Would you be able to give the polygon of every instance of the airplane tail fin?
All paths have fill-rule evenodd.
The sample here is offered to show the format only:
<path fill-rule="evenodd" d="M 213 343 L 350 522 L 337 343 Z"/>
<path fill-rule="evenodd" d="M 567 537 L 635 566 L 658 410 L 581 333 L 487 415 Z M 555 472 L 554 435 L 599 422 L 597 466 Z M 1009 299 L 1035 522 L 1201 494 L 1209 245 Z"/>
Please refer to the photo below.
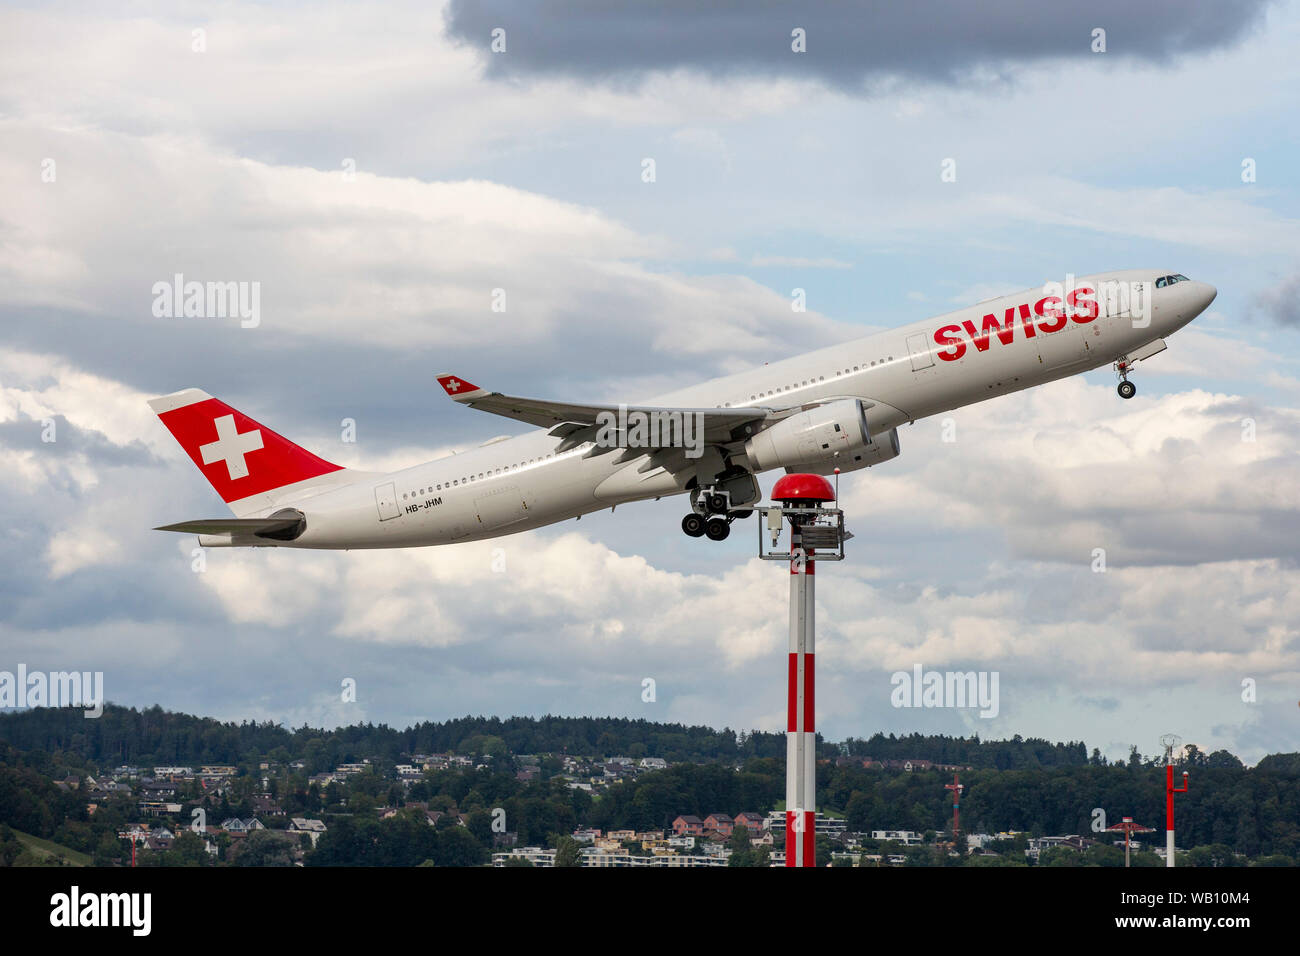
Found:
<path fill-rule="evenodd" d="M 347 470 L 311 453 L 199 389 L 190 388 L 148 401 L 152 409 L 234 514 L 241 517 L 263 511 L 317 485 L 338 483 Z"/>

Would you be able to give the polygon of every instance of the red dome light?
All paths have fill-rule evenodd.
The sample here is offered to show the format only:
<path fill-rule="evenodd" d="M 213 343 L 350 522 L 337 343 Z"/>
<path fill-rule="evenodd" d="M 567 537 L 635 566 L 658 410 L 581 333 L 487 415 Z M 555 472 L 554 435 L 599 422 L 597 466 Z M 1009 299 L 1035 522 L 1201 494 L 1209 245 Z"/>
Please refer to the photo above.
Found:
<path fill-rule="evenodd" d="M 776 482 L 771 493 L 772 501 L 793 501 L 822 502 L 835 500 L 833 485 L 824 477 L 817 474 L 787 474 Z"/>

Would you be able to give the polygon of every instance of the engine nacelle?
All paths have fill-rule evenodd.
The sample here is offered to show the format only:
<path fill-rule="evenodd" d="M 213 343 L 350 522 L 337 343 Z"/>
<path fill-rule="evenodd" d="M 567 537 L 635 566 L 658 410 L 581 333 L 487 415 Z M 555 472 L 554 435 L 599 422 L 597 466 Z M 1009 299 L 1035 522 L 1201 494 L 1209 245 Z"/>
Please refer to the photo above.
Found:
<path fill-rule="evenodd" d="M 786 468 L 791 472 L 804 472 L 823 475 L 831 475 L 836 467 L 843 473 L 862 469 L 897 457 L 901 451 L 896 428 L 871 438 L 865 449 L 852 452 L 837 459 L 809 464 L 803 464 L 793 468 Z"/>
<path fill-rule="evenodd" d="M 863 402 L 857 399 L 842 399 L 796 414 L 757 434 L 745 444 L 745 454 L 756 471 L 767 471 L 778 467 L 828 475 L 837 466 L 842 471 L 852 471 L 895 457 L 899 452 L 896 430 L 875 440 L 870 437 Z"/>

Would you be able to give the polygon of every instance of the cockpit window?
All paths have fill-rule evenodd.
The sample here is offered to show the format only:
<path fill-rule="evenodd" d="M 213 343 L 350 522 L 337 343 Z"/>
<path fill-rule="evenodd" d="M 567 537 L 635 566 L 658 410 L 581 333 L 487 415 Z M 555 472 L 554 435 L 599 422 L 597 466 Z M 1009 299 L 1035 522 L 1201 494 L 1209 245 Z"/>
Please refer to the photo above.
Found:
<path fill-rule="evenodd" d="M 1176 274 L 1158 278 L 1155 282 L 1156 288 L 1161 288 L 1184 281 L 1191 281 L 1185 276 L 1180 274 Z"/>
<path fill-rule="evenodd" d="M 1160 277 L 1155 280 L 1155 284 L 1156 288 L 1164 288 L 1168 283 L 1168 277 Z"/>
<path fill-rule="evenodd" d="M 1179 274 L 1172 277 L 1173 281 L 1190 281 L 1186 276 Z"/>

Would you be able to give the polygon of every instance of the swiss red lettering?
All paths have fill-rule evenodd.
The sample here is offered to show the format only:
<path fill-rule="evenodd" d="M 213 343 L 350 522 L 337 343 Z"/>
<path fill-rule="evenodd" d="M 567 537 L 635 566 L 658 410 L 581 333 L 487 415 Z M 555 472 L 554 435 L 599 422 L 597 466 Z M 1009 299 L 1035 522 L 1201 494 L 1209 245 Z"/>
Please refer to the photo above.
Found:
<path fill-rule="evenodd" d="M 1071 292 L 1067 297 L 1067 304 L 1072 307 L 1072 317 L 1076 323 L 1084 324 L 1093 320 L 1099 315 L 1098 304 L 1093 297 L 1094 290 L 1087 287 L 1081 287 Z"/>
<path fill-rule="evenodd" d="M 1035 337 L 1036 331 L 1032 318 L 1030 305 L 1026 303 L 1019 306 L 1019 313 L 1024 331 L 1026 337 Z"/>
<path fill-rule="evenodd" d="M 966 353 L 966 346 L 959 336 L 961 329 L 955 325 L 950 325 L 938 329 L 934 335 L 934 341 L 941 346 L 947 346 L 952 351 L 942 350 L 936 353 L 941 360 L 954 361 L 961 358 Z"/>
<path fill-rule="evenodd" d="M 983 319 L 983 332 L 986 338 L 990 331 L 994 331 L 1000 342 L 1005 345 L 1012 345 L 1014 340 L 1016 309 L 1013 307 L 1005 309 L 1005 319 L 1000 325 L 994 315 L 990 314 L 985 315 Z"/>
<path fill-rule="evenodd" d="M 979 351 L 987 351 L 990 344 L 988 338 L 987 331 L 977 331 L 974 323 L 969 320 L 964 320 L 962 324 L 975 347 Z"/>
<path fill-rule="evenodd" d="M 1037 325 L 1038 330 L 1045 333 L 1055 332 L 1065 327 L 1068 320 L 1066 313 L 1059 307 L 1062 300 L 1056 296 L 1046 296 L 1035 303 L 1034 312 L 1045 319 L 1053 319 L 1053 322 L 1040 321 Z"/>
<path fill-rule="evenodd" d="M 965 320 L 959 325 L 951 325 L 940 328 L 934 334 L 934 342 L 945 348 L 936 354 L 944 361 L 955 361 L 965 354 L 968 345 L 961 335 L 963 328 L 971 344 L 980 352 L 989 351 L 991 333 L 1004 345 L 1012 346 L 1015 336 L 1016 320 L 1018 316 L 1026 338 L 1035 337 L 1039 332 L 1050 333 L 1062 330 L 1071 319 L 1080 324 L 1093 321 L 1100 313 L 1094 290 L 1089 287 L 1080 287 L 1067 295 L 1064 301 L 1059 296 L 1047 295 L 1031 305 L 1027 303 L 1007 308 L 1001 321 L 993 314 L 984 314 L 981 327 L 977 329 L 973 321 Z"/>
<path fill-rule="evenodd" d="M 972 321 L 966 320 L 962 324 L 978 351 L 987 351 L 990 345 L 989 333 L 993 332 L 1004 345 L 1012 345 L 1014 338 L 1016 309 L 1012 307 L 1005 310 L 1005 318 L 1003 322 L 999 322 L 996 316 L 992 314 L 984 315 L 981 328 L 978 333 Z"/>

